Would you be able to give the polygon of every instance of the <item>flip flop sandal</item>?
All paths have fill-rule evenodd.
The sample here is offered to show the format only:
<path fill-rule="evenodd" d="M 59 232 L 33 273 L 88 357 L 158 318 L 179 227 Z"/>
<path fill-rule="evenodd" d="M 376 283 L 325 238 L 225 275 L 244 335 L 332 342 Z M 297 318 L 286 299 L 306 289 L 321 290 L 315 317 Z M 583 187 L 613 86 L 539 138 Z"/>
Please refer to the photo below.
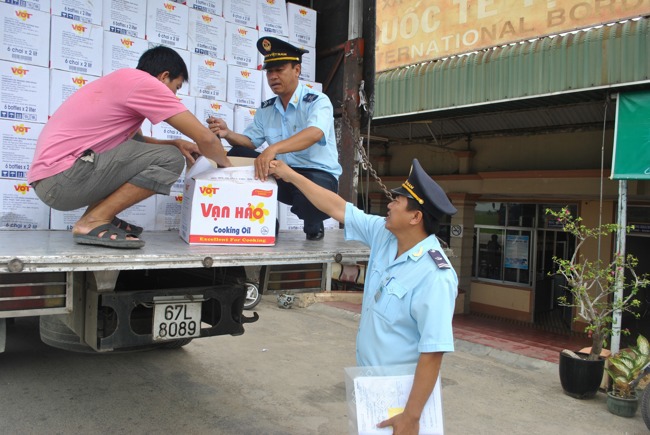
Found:
<path fill-rule="evenodd" d="M 111 224 L 120 229 L 126 231 L 130 234 L 138 236 L 143 232 L 143 228 L 127 222 L 117 217 L 112 220 Z M 127 229 L 130 228 L 130 231 Z"/>
<path fill-rule="evenodd" d="M 73 239 L 75 243 L 87 245 L 94 245 L 114 248 L 129 249 L 142 248 L 146 243 L 142 240 L 135 240 L 126 238 L 129 236 L 138 237 L 132 232 L 127 232 L 119 228 L 112 224 L 104 224 L 92 229 L 88 234 L 74 234 Z"/>

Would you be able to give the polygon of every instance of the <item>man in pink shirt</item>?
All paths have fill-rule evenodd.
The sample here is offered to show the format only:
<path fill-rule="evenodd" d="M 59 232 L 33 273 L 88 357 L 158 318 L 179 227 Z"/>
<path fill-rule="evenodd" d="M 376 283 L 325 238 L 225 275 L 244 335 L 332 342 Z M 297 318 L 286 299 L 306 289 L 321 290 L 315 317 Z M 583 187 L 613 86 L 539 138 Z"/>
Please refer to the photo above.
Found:
<path fill-rule="evenodd" d="M 76 243 L 121 248 L 141 248 L 145 242 L 138 237 L 143 229 L 116 218 L 117 214 L 154 194 L 169 194 L 171 186 L 177 181 L 185 165 L 184 157 L 193 162 L 192 154 L 199 153 L 226 167 L 231 165 L 220 140 L 191 113 L 174 95 L 188 77 L 187 68 L 182 58 L 171 48 L 159 46 L 146 51 L 140 58 L 136 69 L 120 69 L 84 86 L 69 97 L 48 121 L 38 139 L 34 158 L 28 174 L 28 180 L 41 200 L 54 209 L 66 211 L 89 206 L 71 230 Z M 165 121 L 194 141 L 196 145 L 184 141 L 162 141 L 143 137 L 139 132 L 145 117 L 155 124 Z"/>

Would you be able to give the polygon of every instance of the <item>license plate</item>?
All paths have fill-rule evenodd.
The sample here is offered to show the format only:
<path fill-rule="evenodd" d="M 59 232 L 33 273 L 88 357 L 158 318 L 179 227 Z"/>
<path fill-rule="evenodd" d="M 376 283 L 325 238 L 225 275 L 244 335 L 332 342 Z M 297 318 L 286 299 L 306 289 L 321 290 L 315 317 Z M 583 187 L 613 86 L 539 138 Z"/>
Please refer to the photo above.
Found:
<path fill-rule="evenodd" d="M 173 302 L 167 303 L 157 303 L 154 308 L 153 337 L 153 341 L 166 341 L 200 336 L 201 314 L 201 302 L 189 302 L 185 303 Z"/>

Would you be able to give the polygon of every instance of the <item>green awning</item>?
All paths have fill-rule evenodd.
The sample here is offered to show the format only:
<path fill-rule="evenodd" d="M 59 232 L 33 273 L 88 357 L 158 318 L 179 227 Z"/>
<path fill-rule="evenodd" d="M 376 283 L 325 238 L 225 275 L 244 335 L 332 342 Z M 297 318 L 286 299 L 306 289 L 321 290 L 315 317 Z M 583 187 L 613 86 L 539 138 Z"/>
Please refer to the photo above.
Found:
<path fill-rule="evenodd" d="M 387 118 L 541 97 L 650 82 L 650 43 L 649 39 L 650 19 L 638 19 L 578 32 L 500 47 L 464 56 L 458 56 L 379 73 L 376 77 L 374 119 Z"/>

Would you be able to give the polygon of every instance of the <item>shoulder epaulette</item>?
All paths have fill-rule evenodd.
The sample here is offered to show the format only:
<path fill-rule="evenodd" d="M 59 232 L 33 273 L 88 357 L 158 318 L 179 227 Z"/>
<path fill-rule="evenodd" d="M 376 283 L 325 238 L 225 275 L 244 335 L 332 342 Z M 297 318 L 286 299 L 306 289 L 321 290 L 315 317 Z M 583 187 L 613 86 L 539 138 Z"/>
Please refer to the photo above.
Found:
<path fill-rule="evenodd" d="M 270 106 L 274 104 L 274 103 L 277 98 L 278 97 L 274 97 L 272 98 L 267 100 L 262 103 L 261 108 L 265 108 Z"/>
<path fill-rule="evenodd" d="M 432 250 L 427 251 L 439 269 L 449 269 L 452 267 L 451 266 L 440 252 L 432 249 Z"/>
<path fill-rule="evenodd" d="M 316 100 L 319 96 L 316 94 L 308 93 L 303 97 L 303 101 L 306 102 L 310 103 Z"/>

